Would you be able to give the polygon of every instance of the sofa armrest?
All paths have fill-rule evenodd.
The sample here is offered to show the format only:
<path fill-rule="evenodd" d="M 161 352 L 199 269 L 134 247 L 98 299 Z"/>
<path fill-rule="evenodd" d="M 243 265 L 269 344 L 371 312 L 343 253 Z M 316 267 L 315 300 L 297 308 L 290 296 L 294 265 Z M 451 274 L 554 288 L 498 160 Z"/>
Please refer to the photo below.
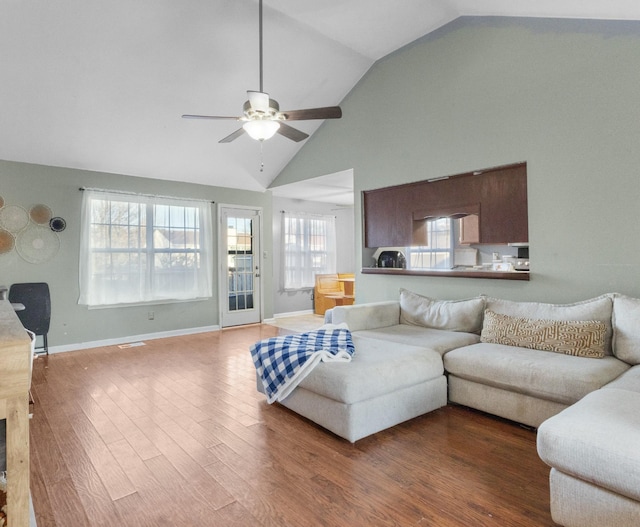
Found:
<path fill-rule="evenodd" d="M 399 301 L 385 301 L 372 303 L 349 305 L 351 306 L 338 306 L 332 309 L 332 324 L 346 323 L 350 331 L 366 330 L 398 325 L 400 322 L 400 305 Z"/>

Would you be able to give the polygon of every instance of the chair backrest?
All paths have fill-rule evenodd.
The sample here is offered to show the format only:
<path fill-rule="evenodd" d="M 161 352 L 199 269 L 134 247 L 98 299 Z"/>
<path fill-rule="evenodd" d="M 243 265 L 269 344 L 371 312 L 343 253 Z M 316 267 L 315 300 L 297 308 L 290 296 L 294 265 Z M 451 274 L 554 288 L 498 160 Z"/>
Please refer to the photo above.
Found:
<path fill-rule="evenodd" d="M 49 331 L 51 311 L 51 305 L 49 288 L 47 283 L 23 283 L 11 285 L 9 292 L 9 301 L 13 303 L 20 303 L 24 305 L 25 309 L 16 313 L 24 327 L 37 335 L 46 335 Z"/>
<path fill-rule="evenodd" d="M 338 280 L 338 274 L 316 274 L 315 277 L 316 281 L 315 283 L 317 291 L 324 292 L 334 292 L 341 291 L 340 283 Z"/>

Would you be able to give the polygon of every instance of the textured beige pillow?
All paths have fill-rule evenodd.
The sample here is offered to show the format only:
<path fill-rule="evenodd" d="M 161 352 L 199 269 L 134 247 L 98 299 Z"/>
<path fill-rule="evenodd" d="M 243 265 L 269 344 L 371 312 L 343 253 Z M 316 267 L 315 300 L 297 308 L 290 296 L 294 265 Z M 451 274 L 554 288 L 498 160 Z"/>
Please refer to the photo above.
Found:
<path fill-rule="evenodd" d="M 400 289 L 400 323 L 458 332 L 479 333 L 482 327 L 482 316 L 484 309 L 484 299 L 480 297 L 471 299 L 447 301 L 437 300 L 422 296 L 404 289 Z"/>
<path fill-rule="evenodd" d="M 613 299 L 611 295 L 604 295 L 594 298 L 570 304 L 556 304 L 532 302 L 520 302 L 486 297 L 486 309 L 499 314 L 541 320 L 572 321 L 598 321 L 604 323 L 607 329 L 605 336 L 604 354 L 612 355 L 612 349 L 611 343 L 612 337 L 612 325 Z"/>
<path fill-rule="evenodd" d="M 630 364 L 635 365 L 640 364 L 640 299 L 617 294 L 614 296 L 613 311 L 614 335 L 613 347 L 614 355 L 618 358 Z"/>
<path fill-rule="evenodd" d="M 568 321 L 531 319 L 500 314 L 485 310 L 484 323 L 481 335 L 481 342 L 494 343 L 560 353 L 582 357 L 601 358 L 606 354 L 604 348 L 606 329 L 605 324 L 599 321 Z"/>

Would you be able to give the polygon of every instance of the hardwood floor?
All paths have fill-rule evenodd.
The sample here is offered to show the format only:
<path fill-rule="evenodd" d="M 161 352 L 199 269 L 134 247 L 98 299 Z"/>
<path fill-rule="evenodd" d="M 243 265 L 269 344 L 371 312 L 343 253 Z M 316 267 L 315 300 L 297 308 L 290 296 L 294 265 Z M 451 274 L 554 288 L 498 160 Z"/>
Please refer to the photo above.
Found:
<path fill-rule="evenodd" d="M 145 346 L 120 349 L 116 346 L 44 356 L 35 361 L 32 387 L 36 408 L 31 422 L 32 492 L 38 527 L 131 526 L 231 526 L 299 527 L 310 526 L 553 526 L 549 511 L 548 469 L 536 455 L 535 432 L 461 407 L 449 406 L 352 444 L 331 434 L 277 404 L 269 406 L 255 388 L 255 373 L 248 350 L 252 342 L 278 334 L 277 327 L 259 325 L 184 337 L 147 341 Z"/>

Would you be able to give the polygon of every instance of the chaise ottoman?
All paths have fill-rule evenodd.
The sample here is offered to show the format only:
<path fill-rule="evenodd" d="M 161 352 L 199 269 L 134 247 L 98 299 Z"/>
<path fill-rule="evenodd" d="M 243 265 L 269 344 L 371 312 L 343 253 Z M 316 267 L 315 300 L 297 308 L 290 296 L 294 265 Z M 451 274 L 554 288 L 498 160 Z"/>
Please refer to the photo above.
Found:
<path fill-rule="evenodd" d="M 538 428 L 537 447 L 541 459 L 550 466 L 551 514 L 555 522 L 566 527 L 630 527 L 640 525 L 640 453 L 638 449 L 640 442 L 640 392 L 606 387 L 592 392 L 573 405 L 547 420 Z"/>
<path fill-rule="evenodd" d="M 320 362 L 281 404 L 341 437 L 353 442 L 372 434 L 447 405 L 447 384 L 441 355 L 430 348 L 389 342 L 352 335 L 355 351 L 351 362 Z"/>

